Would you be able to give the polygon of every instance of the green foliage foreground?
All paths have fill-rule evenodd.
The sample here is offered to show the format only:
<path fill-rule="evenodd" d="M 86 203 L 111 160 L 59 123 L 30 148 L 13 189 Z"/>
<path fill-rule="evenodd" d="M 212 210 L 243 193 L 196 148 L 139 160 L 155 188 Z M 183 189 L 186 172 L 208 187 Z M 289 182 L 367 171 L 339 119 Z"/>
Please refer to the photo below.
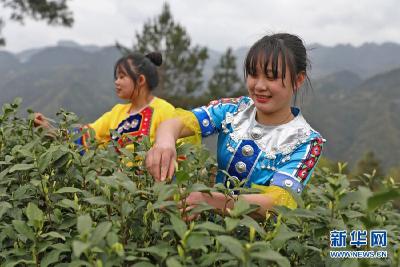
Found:
<path fill-rule="evenodd" d="M 207 151 L 183 147 L 188 159 L 180 163 L 176 181 L 170 184 L 155 183 L 140 165 L 129 167 L 121 162 L 128 157 L 131 161 L 143 157 L 148 142 L 136 143 L 135 153 L 122 149 L 117 153 L 114 147 L 96 148 L 96 144 L 82 156 L 72 141 L 78 137 L 69 135 L 66 130 L 77 120 L 72 113 L 60 112 L 59 130 L 56 139 L 49 138 L 41 129 L 33 129 L 31 120 L 18 118 L 16 112 L 20 101 L 6 104 L 0 117 L 0 266 L 7 266 L 250 266 L 399 266 L 400 262 L 400 213 L 394 210 L 390 201 L 400 195 L 399 189 L 390 179 L 382 181 L 380 191 L 375 193 L 370 190 L 368 184 L 352 189 L 345 174 L 333 173 L 328 169 L 317 170 L 296 210 L 278 209 L 280 216 L 271 215 L 265 221 L 257 222 L 248 215 L 255 209 L 240 200 L 227 217 L 213 213 L 207 205 L 199 205 L 195 211 L 202 211 L 201 218 L 192 222 L 185 223 L 176 204 L 191 191 L 219 191 L 228 194 L 227 190 L 220 186 L 209 187 L 205 182 L 212 173 L 214 163 Z M 339 260 L 329 258 L 329 230 L 387 229 L 388 233 L 387 259 L 353 259 Z M 349 246 L 344 250 L 375 250 L 367 247 L 359 249 Z"/>

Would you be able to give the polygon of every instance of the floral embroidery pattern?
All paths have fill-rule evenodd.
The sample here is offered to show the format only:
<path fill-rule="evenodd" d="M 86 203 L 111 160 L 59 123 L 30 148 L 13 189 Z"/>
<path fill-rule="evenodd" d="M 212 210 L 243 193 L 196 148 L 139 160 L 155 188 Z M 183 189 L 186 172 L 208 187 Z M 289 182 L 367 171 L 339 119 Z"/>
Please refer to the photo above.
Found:
<path fill-rule="evenodd" d="M 302 162 L 295 176 L 298 177 L 303 180 L 306 179 L 310 172 L 313 168 L 317 162 L 322 150 L 323 142 L 324 144 L 324 139 L 322 138 L 317 138 L 312 141 L 311 142 L 311 148 L 307 156 Z"/>
<path fill-rule="evenodd" d="M 220 104 L 235 104 L 239 103 L 239 101 L 243 98 L 241 97 L 237 98 L 222 98 L 218 100 L 214 100 L 209 103 L 207 107 L 212 106 L 214 106 Z"/>
<path fill-rule="evenodd" d="M 147 136 L 150 134 L 151 120 L 153 112 L 152 108 L 148 107 L 144 109 L 139 113 L 132 115 L 120 123 L 116 130 L 121 136 L 113 135 L 112 139 L 116 141 L 123 147 L 131 142 L 127 135 L 132 136 Z"/>

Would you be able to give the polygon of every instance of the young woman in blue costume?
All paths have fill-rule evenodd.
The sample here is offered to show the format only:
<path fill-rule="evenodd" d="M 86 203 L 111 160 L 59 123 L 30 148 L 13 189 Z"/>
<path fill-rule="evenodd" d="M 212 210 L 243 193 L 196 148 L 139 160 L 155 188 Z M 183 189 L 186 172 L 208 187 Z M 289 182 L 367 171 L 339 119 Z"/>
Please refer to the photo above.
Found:
<path fill-rule="evenodd" d="M 121 146 L 131 147 L 130 140 L 127 136 L 149 136 L 151 141 L 154 140 L 156 129 L 161 122 L 171 117 L 175 113 L 175 108 L 168 102 L 153 95 L 152 91 L 157 87 L 159 79 L 157 71 L 157 67 L 162 64 L 162 57 L 160 53 L 155 52 L 144 55 L 135 52 L 119 59 L 114 66 L 115 90 L 118 97 L 128 102 L 125 104 L 117 104 L 109 111 L 105 113 L 94 122 L 84 126 L 80 129 L 75 129 L 78 131 L 84 128 L 88 127 L 93 129 L 95 133 L 94 137 L 100 144 L 104 145 L 111 141 L 112 139 L 119 142 Z M 40 125 L 46 128 L 51 128 L 50 124 L 42 114 L 36 112 L 34 121 L 36 125 Z M 90 135 L 86 134 L 76 141 L 78 144 L 86 146 L 86 142 Z M 112 135 L 113 130 L 119 134 Z"/>
<path fill-rule="evenodd" d="M 250 203 L 259 205 L 257 213 L 262 216 L 275 205 L 280 205 L 295 209 L 296 203 L 292 194 L 300 195 L 309 180 L 321 153 L 324 138 L 308 124 L 297 107 L 290 107 L 304 82 L 309 82 L 307 74 L 308 61 L 305 46 L 300 38 L 291 34 L 281 33 L 262 37 L 250 49 L 244 62 L 244 72 L 249 96 L 235 99 L 224 99 L 211 101 L 209 105 L 194 109 L 190 112 L 181 110 L 177 112 L 176 118 L 163 122 L 157 130 L 155 144 L 146 157 L 146 166 L 156 180 L 162 181 L 173 175 L 176 155 L 175 142 L 178 138 L 193 135 L 200 135 L 204 137 L 218 133 L 217 161 L 219 170 L 225 170 L 232 178 L 219 171 L 215 182 L 226 184 L 231 179 L 241 181 L 245 180 L 244 186 L 259 188 L 261 193 L 251 194 L 240 194 L 240 198 Z M 186 203 L 192 207 L 201 202 L 205 202 L 221 212 L 234 207 L 236 197 L 214 192 L 210 195 L 206 193 L 194 192 L 187 197 Z"/>

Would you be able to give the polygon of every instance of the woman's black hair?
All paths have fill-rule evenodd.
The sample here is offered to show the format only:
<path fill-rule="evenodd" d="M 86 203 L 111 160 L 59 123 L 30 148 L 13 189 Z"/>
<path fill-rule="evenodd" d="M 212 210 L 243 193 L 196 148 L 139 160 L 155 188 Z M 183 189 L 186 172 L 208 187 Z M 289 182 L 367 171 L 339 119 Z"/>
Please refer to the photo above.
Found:
<path fill-rule="evenodd" d="M 307 83 L 311 88 L 311 83 L 306 71 L 311 67 L 309 61 L 307 58 L 307 52 L 302 40 L 298 36 L 286 33 L 277 33 L 279 34 L 268 35 L 263 37 L 254 44 L 250 49 L 246 57 L 244 64 L 244 75 L 246 79 L 248 75 L 255 76 L 257 73 L 257 68 L 261 67 L 267 77 L 271 76 L 277 80 L 279 71 L 281 72 L 281 78 L 283 84 L 286 74 L 286 68 L 289 68 L 290 78 L 291 84 L 294 90 L 296 89 L 296 80 L 297 75 L 302 72 L 305 74 Z M 278 63 L 279 57 L 281 57 L 282 64 L 281 66 L 281 70 L 278 70 Z M 297 89 L 294 97 L 296 102 L 297 93 Z M 271 69 L 268 71 L 269 65 Z"/>
<path fill-rule="evenodd" d="M 117 60 L 114 67 L 114 79 L 117 79 L 119 69 L 122 68 L 129 76 L 133 81 L 135 85 L 140 75 L 144 75 L 150 91 L 157 87 L 159 80 L 157 69 L 158 66 L 161 66 L 162 62 L 162 57 L 161 53 L 157 52 L 152 52 L 146 55 L 141 55 L 143 54 L 137 52 L 133 52 Z"/>

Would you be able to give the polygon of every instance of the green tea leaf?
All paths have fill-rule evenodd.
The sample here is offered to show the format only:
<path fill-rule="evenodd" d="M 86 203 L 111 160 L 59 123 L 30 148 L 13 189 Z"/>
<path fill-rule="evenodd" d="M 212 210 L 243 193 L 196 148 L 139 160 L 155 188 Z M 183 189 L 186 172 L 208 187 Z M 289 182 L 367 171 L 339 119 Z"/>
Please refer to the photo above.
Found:
<path fill-rule="evenodd" d="M 80 241 L 74 240 L 72 244 L 72 246 L 73 252 L 76 257 L 80 257 L 80 256 L 84 251 L 90 247 L 90 245 L 89 243 L 85 243 Z"/>
<path fill-rule="evenodd" d="M 204 247 L 206 247 L 212 244 L 213 242 L 209 235 L 208 235 L 204 233 L 197 232 L 193 232 L 188 236 L 187 243 L 187 247 L 191 249 L 200 249 Z"/>
<path fill-rule="evenodd" d="M 12 208 L 12 205 L 10 203 L 6 202 L 0 202 L 0 220 L 4 214 L 10 209 Z"/>
<path fill-rule="evenodd" d="M 137 250 L 144 252 L 147 252 L 160 258 L 161 259 L 166 259 L 169 254 L 174 252 L 174 251 L 170 245 L 163 243 L 158 245 L 145 248 L 141 248 Z"/>
<path fill-rule="evenodd" d="M 51 264 L 58 262 L 59 258 L 59 255 L 63 252 L 55 249 L 50 252 L 45 254 L 44 258 L 42 259 L 40 263 L 40 267 L 46 267 L 50 265 Z"/>
<path fill-rule="evenodd" d="M 244 215 L 242 221 L 241 219 L 240 224 L 242 224 L 248 227 L 248 228 L 253 227 L 258 234 L 260 234 L 261 237 L 264 237 L 266 233 L 264 229 L 260 226 L 258 222 L 257 222 L 253 219 L 250 217 L 246 215 Z"/>
<path fill-rule="evenodd" d="M 218 232 L 223 233 L 227 231 L 221 226 L 217 224 L 210 222 L 204 222 L 206 223 L 199 224 L 195 226 L 195 229 L 202 229 L 210 231 Z"/>
<path fill-rule="evenodd" d="M 224 222 L 225 220 L 226 230 L 226 231 L 230 232 L 231 231 L 237 227 L 240 221 L 240 219 L 233 218 L 227 217 L 225 217 Z"/>
<path fill-rule="evenodd" d="M 71 187 L 63 187 L 59 189 L 55 192 L 53 192 L 57 194 L 68 193 L 73 193 L 82 192 L 82 190 L 77 188 Z"/>
<path fill-rule="evenodd" d="M 12 223 L 14 227 L 15 230 L 20 234 L 33 241 L 36 239 L 35 236 L 34 232 L 32 230 L 24 221 L 18 220 L 13 220 Z"/>
<path fill-rule="evenodd" d="M 15 109 L 16 107 L 17 109 L 18 105 L 19 107 L 22 102 L 23 101 L 21 97 L 17 97 L 13 100 L 12 105 Z"/>
<path fill-rule="evenodd" d="M 8 172 L 11 173 L 17 171 L 21 171 L 30 170 L 34 168 L 34 164 L 15 164 L 14 166 L 10 168 Z"/>
<path fill-rule="evenodd" d="M 207 193 L 211 191 L 211 188 L 210 188 L 203 184 L 196 183 L 194 184 L 189 188 L 191 192 L 200 192 Z"/>
<path fill-rule="evenodd" d="M 285 243 L 288 240 L 292 238 L 300 236 L 302 234 L 295 232 L 291 231 L 285 224 L 281 224 L 275 237 L 271 242 L 272 246 L 277 249 L 282 247 Z"/>
<path fill-rule="evenodd" d="M 190 179 L 190 175 L 185 171 L 178 171 L 175 173 L 176 181 L 179 184 L 181 184 L 189 180 Z"/>
<path fill-rule="evenodd" d="M 92 244 L 97 244 L 103 240 L 105 239 L 105 237 L 110 230 L 112 226 L 112 223 L 110 222 L 102 222 L 97 225 L 92 234 L 91 241 Z"/>
<path fill-rule="evenodd" d="M 400 198 L 400 189 L 392 189 L 386 191 L 375 193 L 373 196 L 369 197 L 367 202 L 368 204 L 368 210 L 371 211 L 372 211 L 389 201 L 399 198 Z"/>
<path fill-rule="evenodd" d="M 41 235 L 41 237 L 46 238 L 46 237 L 50 237 L 58 239 L 58 238 L 64 240 L 64 241 L 66 240 L 65 236 L 62 235 L 57 232 L 51 231 L 53 232 L 49 232 Z"/>
<path fill-rule="evenodd" d="M 244 214 L 247 214 L 251 209 L 250 205 L 248 202 L 241 199 L 239 199 L 239 200 L 235 202 L 234 208 L 231 210 L 230 215 L 233 217 L 238 217 Z"/>
<path fill-rule="evenodd" d="M 56 205 L 64 208 L 71 208 L 75 210 L 77 209 L 77 205 L 76 204 L 73 200 L 67 199 L 63 199 L 56 204 Z"/>
<path fill-rule="evenodd" d="M 36 230 L 41 230 L 42 226 L 43 228 L 44 215 L 42 211 L 37 207 L 37 205 L 31 202 L 30 202 L 27 207 L 26 210 L 26 214 L 28 218 L 30 224 L 34 226 Z"/>
<path fill-rule="evenodd" d="M 113 203 L 108 200 L 103 196 L 95 196 L 97 197 L 84 198 L 85 201 L 91 204 L 96 205 L 102 206 L 107 205 L 114 205 L 114 203 Z"/>
<path fill-rule="evenodd" d="M 131 267 L 154 267 L 156 266 L 148 262 L 140 262 L 135 264 Z"/>
<path fill-rule="evenodd" d="M 130 192 L 130 193 L 135 194 L 137 190 L 137 188 L 136 183 L 133 182 L 129 180 L 127 181 L 125 181 L 121 183 L 121 186 Z"/>
<path fill-rule="evenodd" d="M 372 192 L 367 188 L 363 187 L 359 187 L 356 191 L 352 192 L 348 192 L 340 199 L 339 206 L 340 209 L 347 207 L 351 204 L 355 202 L 356 202 L 360 203 L 362 208 L 365 209 L 367 206 L 367 201 L 370 196 L 372 196 Z"/>
<path fill-rule="evenodd" d="M 251 253 L 251 257 L 262 259 L 275 262 L 276 263 L 280 266 L 283 267 L 289 267 L 291 266 L 289 261 L 288 259 L 277 252 L 270 249 L 262 252 L 253 252 Z"/>
<path fill-rule="evenodd" d="M 182 267 L 181 263 L 178 261 L 176 257 L 171 257 L 167 259 L 166 263 L 167 267 Z"/>
<path fill-rule="evenodd" d="M 173 214 L 171 213 L 169 214 L 172 226 L 174 230 L 178 235 L 181 238 L 183 238 L 186 231 L 187 231 L 187 227 L 185 223 L 186 222 L 184 222 L 176 216 Z"/>
<path fill-rule="evenodd" d="M 78 217 L 77 222 L 77 228 L 78 232 L 82 235 L 86 234 L 90 232 L 92 227 L 92 221 L 91 217 L 87 214 L 86 214 Z"/>
<path fill-rule="evenodd" d="M 242 260 L 244 259 L 244 252 L 242 244 L 236 239 L 230 236 L 223 235 L 221 236 L 217 236 L 216 238 L 220 244 L 224 247 L 234 256 Z"/>

